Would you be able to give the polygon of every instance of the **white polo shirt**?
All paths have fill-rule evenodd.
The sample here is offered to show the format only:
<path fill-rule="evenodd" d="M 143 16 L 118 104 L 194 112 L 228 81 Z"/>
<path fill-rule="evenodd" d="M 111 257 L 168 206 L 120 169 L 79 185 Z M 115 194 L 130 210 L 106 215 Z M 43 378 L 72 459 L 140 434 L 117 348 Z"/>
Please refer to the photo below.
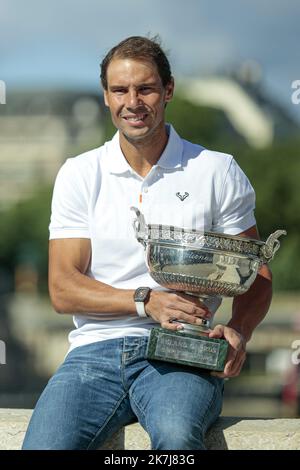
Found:
<path fill-rule="evenodd" d="M 235 235 L 255 225 L 254 209 L 255 205 L 255 195 L 252 187 L 247 178 L 231 155 L 209 150 L 181 139 L 173 128 L 168 125 L 169 138 L 168 143 L 158 162 L 144 178 L 137 174 L 129 165 L 122 152 L 119 143 L 119 134 L 102 146 L 66 161 L 58 173 L 53 192 L 51 221 L 49 226 L 50 239 L 73 238 L 87 238 L 91 239 L 92 255 L 88 275 L 92 278 L 121 289 L 135 289 L 140 286 L 148 286 L 155 289 L 160 288 L 148 273 L 143 246 L 136 240 L 132 223 L 136 215 L 129 207 L 137 206 L 144 215 L 147 223 L 158 223 Z M 78 346 L 98 341 L 125 336 L 144 335 L 148 334 L 150 328 L 158 324 L 150 318 L 142 318 L 131 314 L 91 313 L 87 315 L 74 315 L 75 330 L 70 333 L 69 338 L 71 345 L 70 350 Z"/>

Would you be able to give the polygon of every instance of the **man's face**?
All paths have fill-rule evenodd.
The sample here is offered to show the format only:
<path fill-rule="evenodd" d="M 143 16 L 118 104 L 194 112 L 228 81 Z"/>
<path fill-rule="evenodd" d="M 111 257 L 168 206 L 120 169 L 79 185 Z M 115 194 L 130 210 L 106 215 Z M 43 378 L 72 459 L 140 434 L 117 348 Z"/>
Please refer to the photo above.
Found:
<path fill-rule="evenodd" d="M 111 115 L 113 123 L 126 138 L 131 141 L 142 141 L 146 139 L 154 133 L 164 132 L 164 122 L 165 104 L 172 99 L 174 86 L 173 80 L 164 88 L 156 66 L 156 65 L 148 61 L 142 61 L 124 58 L 125 59 L 115 58 L 110 63 L 107 70 L 107 90 L 104 91 L 105 104 L 110 108 Z"/>

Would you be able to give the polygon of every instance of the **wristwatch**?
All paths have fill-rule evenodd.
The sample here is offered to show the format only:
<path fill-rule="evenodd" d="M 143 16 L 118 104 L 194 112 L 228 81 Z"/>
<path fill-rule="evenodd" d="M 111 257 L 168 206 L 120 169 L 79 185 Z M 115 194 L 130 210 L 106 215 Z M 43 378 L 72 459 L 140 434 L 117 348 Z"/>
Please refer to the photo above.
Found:
<path fill-rule="evenodd" d="M 146 313 L 144 304 L 149 298 L 151 292 L 151 288 L 147 287 L 140 287 L 135 290 L 134 297 L 134 299 L 136 307 L 137 312 L 140 317 L 148 317 L 147 313 Z"/>

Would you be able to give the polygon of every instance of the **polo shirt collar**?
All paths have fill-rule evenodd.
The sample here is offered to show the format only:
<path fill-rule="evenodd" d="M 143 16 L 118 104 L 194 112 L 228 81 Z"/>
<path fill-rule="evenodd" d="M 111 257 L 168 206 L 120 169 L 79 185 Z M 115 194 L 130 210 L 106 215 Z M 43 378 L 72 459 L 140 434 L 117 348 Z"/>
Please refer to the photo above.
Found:
<path fill-rule="evenodd" d="M 160 166 L 161 168 L 170 169 L 178 168 L 182 166 L 183 152 L 183 144 L 182 140 L 179 136 L 171 124 L 167 124 L 167 131 L 169 135 L 168 142 L 160 158 L 157 163 L 157 166 Z"/>
<path fill-rule="evenodd" d="M 183 148 L 183 142 L 171 124 L 166 124 L 167 129 L 169 136 L 168 142 L 161 156 L 156 165 L 166 169 L 174 169 L 182 166 Z M 124 156 L 121 149 L 119 141 L 119 132 L 117 132 L 110 142 L 109 147 L 108 164 L 110 172 L 116 174 L 123 174 L 127 172 L 134 172 Z"/>

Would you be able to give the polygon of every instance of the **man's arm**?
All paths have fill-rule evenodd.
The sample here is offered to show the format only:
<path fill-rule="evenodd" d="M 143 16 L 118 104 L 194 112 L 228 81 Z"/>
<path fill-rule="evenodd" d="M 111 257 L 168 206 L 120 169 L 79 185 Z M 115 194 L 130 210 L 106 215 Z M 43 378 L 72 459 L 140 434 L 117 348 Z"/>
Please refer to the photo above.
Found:
<path fill-rule="evenodd" d="M 241 369 L 246 357 L 246 344 L 251 338 L 253 331 L 263 319 L 267 313 L 272 299 L 272 275 L 270 270 L 265 263 L 260 268 L 254 282 L 247 292 L 234 298 L 232 308 L 232 317 L 226 326 L 221 325 L 217 325 L 209 336 L 217 338 L 224 337 L 230 344 L 229 352 L 226 365 L 223 373 L 213 373 L 220 377 L 231 377 L 239 375 Z M 255 226 L 238 235 L 259 240 L 259 234 Z"/>
<path fill-rule="evenodd" d="M 89 239 L 83 238 L 50 239 L 49 248 L 49 291 L 52 304 L 57 313 L 77 313 L 89 316 L 96 314 L 101 320 L 101 313 L 113 313 L 137 315 L 136 308 L 133 298 L 134 290 L 126 289 L 118 289 L 91 278 L 87 274 L 91 257 L 91 243 Z M 181 326 L 170 322 L 175 319 L 186 321 L 189 323 L 202 324 L 201 320 L 196 317 L 205 317 L 210 315 L 206 307 L 202 305 L 198 298 L 173 292 L 152 291 L 146 306 L 146 313 L 167 329 L 176 330 Z"/>
<path fill-rule="evenodd" d="M 74 238 L 60 239 L 50 240 L 49 245 L 49 291 L 52 304 L 55 310 L 59 313 L 78 313 L 82 314 L 90 312 L 96 313 L 107 312 L 117 312 L 136 313 L 135 304 L 133 298 L 134 290 L 128 290 L 116 289 L 111 286 L 91 278 L 86 274 L 88 270 L 91 256 L 91 240 L 84 238 L 80 239 Z"/>

